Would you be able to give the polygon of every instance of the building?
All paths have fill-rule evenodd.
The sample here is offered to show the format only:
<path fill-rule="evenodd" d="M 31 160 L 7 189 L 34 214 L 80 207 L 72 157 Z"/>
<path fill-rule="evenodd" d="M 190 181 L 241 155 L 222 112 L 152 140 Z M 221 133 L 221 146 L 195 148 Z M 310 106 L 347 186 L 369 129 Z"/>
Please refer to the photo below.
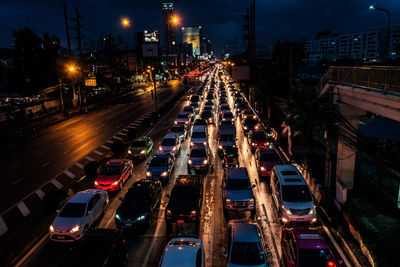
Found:
<path fill-rule="evenodd" d="M 164 35 L 164 39 L 165 53 L 168 54 L 176 54 L 176 45 L 177 47 L 176 38 L 176 26 L 172 24 L 172 21 L 174 13 L 174 8 L 173 3 L 163 3 L 163 15 Z"/>
<path fill-rule="evenodd" d="M 182 27 L 182 42 L 185 43 L 190 44 L 192 45 L 193 55 L 194 58 L 201 56 L 203 53 L 201 50 L 201 41 L 203 37 L 202 36 L 202 27 L 200 26 L 195 26 L 191 27 Z"/>

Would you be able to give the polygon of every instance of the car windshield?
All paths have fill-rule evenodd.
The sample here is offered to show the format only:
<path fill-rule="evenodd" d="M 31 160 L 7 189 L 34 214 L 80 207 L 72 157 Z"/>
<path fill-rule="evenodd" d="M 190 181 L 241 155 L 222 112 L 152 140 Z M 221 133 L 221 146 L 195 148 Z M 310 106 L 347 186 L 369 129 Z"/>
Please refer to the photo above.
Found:
<path fill-rule="evenodd" d="M 205 112 L 204 110 L 201 116 L 203 118 L 207 118 L 212 116 L 211 112 L 209 110 L 205 110 Z"/>
<path fill-rule="evenodd" d="M 146 145 L 146 141 L 135 141 L 130 145 L 133 147 L 145 147 Z"/>
<path fill-rule="evenodd" d="M 230 110 L 229 106 L 221 106 L 221 111 L 223 111 Z"/>
<path fill-rule="evenodd" d="M 206 121 L 203 119 L 197 119 L 195 123 L 195 125 L 206 125 Z"/>
<path fill-rule="evenodd" d="M 329 251 L 330 250 L 322 249 L 300 249 L 299 252 L 299 258 L 298 256 L 299 263 L 299 267 L 313 266 L 318 267 L 324 267 L 328 266 L 326 262 L 332 259 L 332 257 Z"/>
<path fill-rule="evenodd" d="M 193 132 L 192 137 L 193 138 L 206 138 L 206 136 L 205 132 Z"/>
<path fill-rule="evenodd" d="M 230 120 L 224 120 L 220 122 L 221 124 L 222 126 L 222 124 L 225 125 L 233 125 L 233 122 Z"/>
<path fill-rule="evenodd" d="M 262 141 L 267 141 L 267 139 L 264 133 L 262 132 L 256 132 L 252 134 L 252 138 L 253 140 Z"/>
<path fill-rule="evenodd" d="M 206 151 L 203 149 L 193 149 L 190 154 L 190 157 L 200 157 L 202 158 L 207 156 Z"/>
<path fill-rule="evenodd" d="M 260 161 L 263 162 L 279 162 L 279 157 L 274 153 L 261 153 L 260 157 Z"/>
<path fill-rule="evenodd" d="M 181 127 L 176 126 L 172 127 L 170 131 L 173 132 L 183 132 L 184 131 L 184 127 Z"/>
<path fill-rule="evenodd" d="M 186 112 L 192 112 L 193 111 L 193 107 L 189 106 L 191 107 L 185 107 L 184 110 Z"/>
<path fill-rule="evenodd" d="M 265 259 L 263 250 L 262 249 L 261 244 L 258 242 L 234 242 L 232 245 L 230 260 L 231 264 L 244 265 L 260 265 L 265 263 Z"/>
<path fill-rule="evenodd" d="M 235 139 L 234 135 L 220 135 L 220 141 L 226 141 L 224 142 L 229 141 L 233 141 Z"/>
<path fill-rule="evenodd" d="M 282 197 L 283 201 L 288 202 L 308 202 L 312 201 L 312 198 L 309 190 L 307 185 L 283 185 L 282 188 Z"/>
<path fill-rule="evenodd" d="M 226 189 L 231 190 L 243 190 L 250 189 L 251 187 L 248 179 L 229 179 L 227 180 Z"/>
<path fill-rule="evenodd" d="M 250 118 L 246 118 L 244 122 L 244 124 L 249 125 L 253 125 L 257 123 L 254 119 Z"/>
<path fill-rule="evenodd" d="M 192 186 L 182 186 L 180 187 L 174 187 L 171 193 L 171 199 L 180 200 L 178 201 L 185 200 L 194 200 L 196 195 L 195 188 Z"/>
<path fill-rule="evenodd" d="M 225 112 L 224 114 L 224 118 L 232 118 L 233 116 L 231 112 Z"/>
<path fill-rule="evenodd" d="M 85 214 L 86 207 L 86 203 L 70 203 L 70 202 L 66 204 L 61 211 L 58 216 L 60 217 L 79 218 L 84 216 Z"/>
<path fill-rule="evenodd" d="M 132 189 L 130 190 L 129 190 L 125 197 L 123 201 L 123 204 L 126 204 L 133 205 L 137 203 L 145 203 L 148 201 L 149 197 L 149 192 L 145 189 Z"/>
<path fill-rule="evenodd" d="M 238 153 L 237 148 L 231 147 L 225 147 L 224 150 L 225 156 L 234 157 L 236 157 Z"/>
<path fill-rule="evenodd" d="M 178 113 L 177 118 L 186 118 L 187 120 L 188 116 L 187 114 L 179 114 Z"/>
<path fill-rule="evenodd" d="M 121 166 L 117 166 L 109 165 L 108 166 L 104 166 L 101 170 L 100 174 L 103 175 L 115 175 L 120 174 L 121 168 Z"/>
<path fill-rule="evenodd" d="M 151 167 L 162 167 L 167 165 L 168 164 L 168 160 L 167 157 L 156 157 L 152 159 L 149 165 Z"/>
<path fill-rule="evenodd" d="M 176 142 L 176 139 L 172 138 L 167 138 L 163 139 L 163 140 L 161 144 L 163 146 L 175 146 Z"/>

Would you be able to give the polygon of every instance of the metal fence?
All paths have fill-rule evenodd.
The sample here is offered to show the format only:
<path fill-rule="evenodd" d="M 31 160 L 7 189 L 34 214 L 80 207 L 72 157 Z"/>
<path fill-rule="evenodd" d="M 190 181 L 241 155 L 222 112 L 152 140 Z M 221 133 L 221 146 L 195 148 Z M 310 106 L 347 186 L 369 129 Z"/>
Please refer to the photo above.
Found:
<path fill-rule="evenodd" d="M 338 84 L 348 85 L 359 88 L 363 88 L 369 90 L 381 91 L 382 93 L 400 95 L 400 67 L 381 66 L 381 67 L 376 66 L 370 67 L 368 66 L 362 67 L 331 66 L 326 74 L 320 80 L 316 88 L 320 92 L 328 82 Z"/>

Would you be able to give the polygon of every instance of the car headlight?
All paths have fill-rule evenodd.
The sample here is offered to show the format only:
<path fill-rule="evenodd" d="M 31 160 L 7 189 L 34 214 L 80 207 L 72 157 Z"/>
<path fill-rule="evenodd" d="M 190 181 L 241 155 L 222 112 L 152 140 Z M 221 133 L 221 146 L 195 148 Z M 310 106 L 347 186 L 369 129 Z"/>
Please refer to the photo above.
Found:
<path fill-rule="evenodd" d="M 195 144 L 192 142 L 190 142 L 190 145 L 193 146 Z"/>
<path fill-rule="evenodd" d="M 189 159 L 188 162 L 188 164 L 192 165 L 190 164 L 192 164 L 192 160 Z"/>
<path fill-rule="evenodd" d="M 257 125 L 256 124 L 255 129 L 258 129 L 260 127 Z"/>
<path fill-rule="evenodd" d="M 176 149 L 176 147 L 172 147 L 174 148 L 171 150 L 175 151 Z"/>
<path fill-rule="evenodd" d="M 203 142 L 204 145 L 208 144 L 206 143 L 208 142 Z"/>
<path fill-rule="evenodd" d="M 309 215 L 312 215 L 316 213 L 316 208 L 315 204 L 311 210 L 310 208 Z"/>
<path fill-rule="evenodd" d="M 166 210 L 166 214 L 169 215 L 173 214 L 172 213 L 171 210 Z"/>
<path fill-rule="evenodd" d="M 160 175 L 163 176 L 167 176 L 169 174 L 167 173 L 169 172 L 165 171 Z"/>
<path fill-rule="evenodd" d="M 159 147 L 159 151 L 162 151 L 163 150 L 161 146 Z"/>
<path fill-rule="evenodd" d="M 96 185 L 98 185 L 98 182 L 96 181 L 93 183 Z"/>
<path fill-rule="evenodd" d="M 205 160 L 204 159 L 203 164 L 207 164 L 208 162 L 209 161 Z"/>
<path fill-rule="evenodd" d="M 179 122 L 175 121 L 174 124 L 177 124 Z"/>
<path fill-rule="evenodd" d="M 192 210 L 191 213 L 191 215 L 195 216 L 197 214 L 196 210 Z"/>
<path fill-rule="evenodd" d="M 118 181 L 114 181 L 116 182 L 112 183 L 112 185 L 116 185 L 120 182 Z"/>
<path fill-rule="evenodd" d="M 281 208 L 282 206 L 282 211 L 288 214 L 288 215 L 292 215 L 291 211 L 289 211 L 291 210 L 282 205 Z"/>
<path fill-rule="evenodd" d="M 218 146 L 219 149 L 223 149 L 223 146 L 221 145 Z"/>
<path fill-rule="evenodd" d="M 137 219 L 138 221 L 143 220 L 146 218 L 147 214 L 143 214 L 143 215 L 138 217 Z"/>
<path fill-rule="evenodd" d="M 247 130 L 248 129 L 247 126 L 244 126 L 244 129 Z"/>
<path fill-rule="evenodd" d="M 130 149 L 128 150 L 128 154 L 131 154 L 132 153 Z"/>
<path fill-rule="evenodd" d="M 255 146 L 257 144 L 253 142 L 252 141 L 252 146 Z"/>
<path fill-rule="evenodd" d="M 141 154 L 145 154 L 146 152 L 146 150 L 144 149 L 139 153 Z"/>
<path fill-rule="evenodd" d="M 73 227 L 70 231 L 70 233 L 74 233 L 78 231 L 79 231 L 80 227 L 78 224 L 77 226 Z"/>
<path fill-rule="evenodd" d="M 147 171 L 146 174 L 146 176 L 151 176 L 151 172 Z"/>
<path fill-rule="evenodd" d="M 261 166 L 260 169 L 261 171 L 265 171 L 267 169 L 265 167 Z"/>
<path fill-rule="evenodd" d="M 51 224 L 49 228 L 50 232 L 54 232 L 55 230 L 53 225 L 52 226 Z"/>
<path fill-rule="evenodd" d="M 118 220 L 120 220 L 120 216 L 117 214 L 116 213 L 115 218 Z"/>

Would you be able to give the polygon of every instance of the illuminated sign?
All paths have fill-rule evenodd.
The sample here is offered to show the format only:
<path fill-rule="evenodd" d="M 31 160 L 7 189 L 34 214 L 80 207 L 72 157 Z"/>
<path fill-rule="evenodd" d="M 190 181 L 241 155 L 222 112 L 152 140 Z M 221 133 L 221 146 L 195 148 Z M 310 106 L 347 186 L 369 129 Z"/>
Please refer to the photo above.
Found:
<path fill-rule="evenodd" d="M 145 30 L 144 33 L 144 41 L 148 43 L 154 43 L 159 42 L 159 32 L 157 31 L 151 31 Z"/>
<path fill-rule="evenodd" d="M 92 77 L 85 80 L 85 86 L 89 86 L 93 87 L 97 86 L 97 82 L 95 77 Z"/>

